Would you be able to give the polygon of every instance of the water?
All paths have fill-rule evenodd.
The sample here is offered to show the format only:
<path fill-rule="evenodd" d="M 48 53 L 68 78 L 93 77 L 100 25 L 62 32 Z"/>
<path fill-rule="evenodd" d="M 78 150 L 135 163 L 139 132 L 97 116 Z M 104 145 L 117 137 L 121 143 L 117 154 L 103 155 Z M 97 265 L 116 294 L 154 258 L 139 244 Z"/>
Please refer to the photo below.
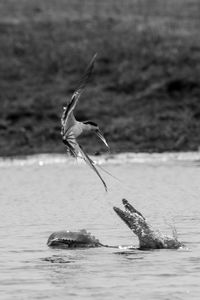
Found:
<path fill-rule="evenodd" d="M 108 184 L 109 192 L 105 192 L 103 186 L 97 176 L 86 166 L 66 159 L 62 156 L 40 156 L 32 157 L 22 160 L 0 160 L 0 199 L 1 203 L 0 218 L 0 234 L 1 238 L 0 249 L 0 299 L 20 299 L 149 299 L 199 299 L 200 289 L 200 200 L 200 173 L 199 162 L 200 154 L 130 155 L 120 155 L 107 160 L 102 158 L 103 167 L 121 179 L 124 183 L 119 182 L 105 174 L 103 176 Z M 112 205 L 122 207 L 120 200 L 125 197 L 146 216 L 152 225 L 164 233 L 171 234 L 171 225 L 176 227 L 179 240 L 184 242 L 185 248 L 177 250 L 154 250 L 150 251 L 128 250 L 126 245 L 138 246 L 138 240 L 113 211 Z M 86 229 L 96 236 L 102 243 L 112 245 L 124 245 L 120 249 L 102 248 L 70 250 L 54 250 L 47 247 L 46 242 L 49 236 L 53 231 L 65 229 L 72 230 L 78 230 L 82 228 Z"/>

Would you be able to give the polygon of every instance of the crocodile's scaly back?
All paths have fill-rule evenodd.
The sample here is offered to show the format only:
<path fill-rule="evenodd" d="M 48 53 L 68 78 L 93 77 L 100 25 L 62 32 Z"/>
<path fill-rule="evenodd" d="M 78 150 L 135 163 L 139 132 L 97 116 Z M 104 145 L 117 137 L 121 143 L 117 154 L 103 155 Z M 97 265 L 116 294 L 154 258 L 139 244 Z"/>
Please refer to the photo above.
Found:
<path fill-rule="evenodd" d="M 102 246 L 98 239 L 97 239 L 88 232 L 84 229 L 76 232 L 68 231 L 58 231 L 51 234 L 47 242 L 48 247 L 59 248 L 78 248 L 76 247 L 83 248 L 98 247 Z"/>

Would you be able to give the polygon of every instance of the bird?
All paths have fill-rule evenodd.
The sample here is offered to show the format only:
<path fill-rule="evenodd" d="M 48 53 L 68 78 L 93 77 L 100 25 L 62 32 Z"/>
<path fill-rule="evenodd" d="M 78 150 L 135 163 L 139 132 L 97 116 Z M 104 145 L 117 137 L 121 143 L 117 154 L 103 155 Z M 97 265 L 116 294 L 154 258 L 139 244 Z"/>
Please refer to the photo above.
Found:
<path fill-rule="evenodd" d="M 97 54 L 95 54 L 91 60 L 82 78 L 78 87 L 73 94 L 71 98 L 63 108 L 63 112 L 61 118 L 61 132 L 62 140 L 66 147 L 68 152 L 71 156 L 76 158 L 80 157 L 87 163 L 89 167 L 93 169 L 98 176 L 102 182 L 106 191 L 107 191 L 107 186 L 105 182 L 96 168 L 95 163 L 88 155 L 83 149 L 81 145 L 78 143 L 77 138 L 83 134 L 92 132 L 96 134 L 102 141 L 108 149 L 110 149 L 108 144 L 99 127 L 96 123 L 91 121 L 87 121 L 81 122 L 75 119 L 73 112 L 81 95 L 83 92 L 88 82 L 94 67 L 94 63 L 96 59 Z"/>

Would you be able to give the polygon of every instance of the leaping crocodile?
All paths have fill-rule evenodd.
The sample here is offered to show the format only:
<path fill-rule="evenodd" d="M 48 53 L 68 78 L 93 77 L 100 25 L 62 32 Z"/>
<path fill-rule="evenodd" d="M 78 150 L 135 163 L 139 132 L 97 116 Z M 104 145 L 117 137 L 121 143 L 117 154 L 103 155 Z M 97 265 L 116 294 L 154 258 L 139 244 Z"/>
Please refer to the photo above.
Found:
<path fill-rule="evenodd" d="M 131 230 L 137 236 L 139 240 L 139 248 L 137 248 L 141 250 L 150 249 L 177 249 L 184 245 L 178 241 L 177 237 L 172 237 L 166 236 L 154 231 L 151 227 L 146 221 L 142 214 L 133 207 L 126 199 L 121 199 L 125 210 L 121 210 L 120 208 L 114 207 L 113 208 L 116 213 L 126 224 Z M 106 247 L 119 248 L 116 246 L 112 246 L 104 245 L 97 239 L 85 230 L 81 230 L 77 232 L 65 231 L 60 231 L 52 233 L 47 241 L 47 245 L 50 247 L 66 249 L 80 247 L 78 248 L 102 247 Z"/>

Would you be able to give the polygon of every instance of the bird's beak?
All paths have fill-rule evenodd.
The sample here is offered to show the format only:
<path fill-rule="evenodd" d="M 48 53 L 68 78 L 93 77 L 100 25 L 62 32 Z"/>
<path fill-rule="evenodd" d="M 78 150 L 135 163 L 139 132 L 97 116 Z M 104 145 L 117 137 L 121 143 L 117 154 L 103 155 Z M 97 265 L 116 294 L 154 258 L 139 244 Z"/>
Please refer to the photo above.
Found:
<path fill-rule="evenodd" d="M 108 149 L 110 149 L 109 145 L 107 144 L 106 140 L 100 130 L 99 129 L 96 131 L 96 135 L 101 139 Z"/>

